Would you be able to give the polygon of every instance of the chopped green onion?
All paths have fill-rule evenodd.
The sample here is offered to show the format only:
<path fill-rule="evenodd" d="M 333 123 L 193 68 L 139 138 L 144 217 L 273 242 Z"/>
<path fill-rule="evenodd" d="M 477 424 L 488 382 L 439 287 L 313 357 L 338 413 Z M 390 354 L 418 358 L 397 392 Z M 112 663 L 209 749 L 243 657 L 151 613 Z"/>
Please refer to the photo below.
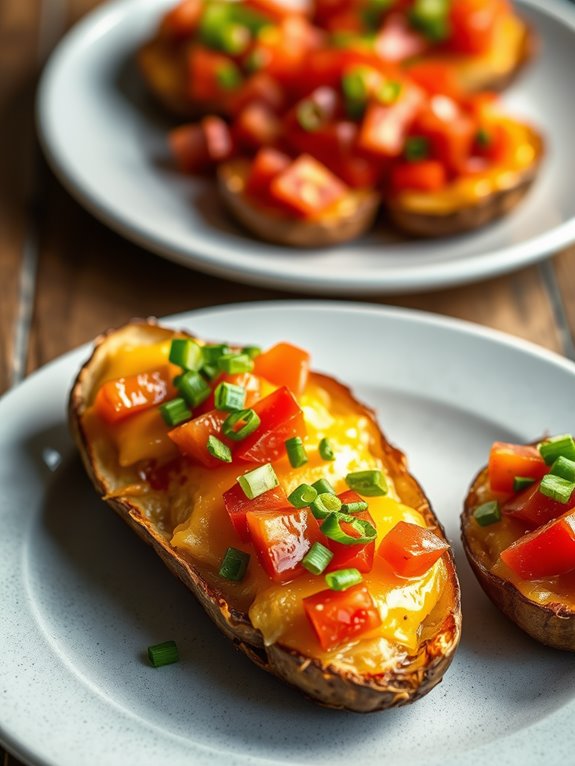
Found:
<path fill-rule="evenodd" d="M 326 461 L 331 461 L 335 459 L 334 451 L 330 442 L 327 438 L 323 437 L 319 443 L 319 448 L 318 446 L 319 453 L 322 459 Z"/>
<path fill-rule="evenodd" d="M 315 542 L 304 557 L 301 562 L 305 569 L 315 575 L 321 574 L 329 564 L 334 555 L 332 551 L 331 551 L 319 542 Z"/>
<path fill-rule="evenodd" d="M 489 501 L 479 506 L 474 510 L 473 515 L 475 519 L 480 526 L 487 526 L 495 523 L 501 521 L 501 514 L 498 502 L 496 501 Z"/>
<path fill-rule="evenodd" d="M 260 466 L 238 477 L 237 481 L 248 499 L 253 499 L 270 490 L 279 485 L 279 482 L 272 465 L 269 463 Z"/>
<path fill-rule="evenodd" d="M 290 464 L 294 469 L 300 467 L 308 462 L 308 458 L 302 439 L 299 437 L 293 437 L 285 441 L 285 446 Z"/>
<path fill-rule="evenodd" d="M 252 409 L 246 409 L 240 411 L 234 412 L 228 416 L 222 425 L 222 434 L 233 441 L 241 441 L 255 431 L 259 426 L 261 421 L 256 412 Z"/>
<path fill-rule="evenodd" d="M 572 436 L 568 434 L 564 434 L 553 437 L 542 442 L 538 445 L 538 449 L 547 466 L 553 464 L 556 459 L 561 456 L 565 457 L 571 460 L 575 460 L 575 443 Z"/>
<path fill-rule="evenodd" d="M 218 359 L 223 355 L 228 355 L 232 353 L 231 349 L 226 344 L 218 344 L 216 345 L 207 345 L 202 347 L 202 352 L 204 363 L 204 367 L 207 365 L 212 365 L 217 366 Z"/>
<path fill-rule="evenodd" d="M 219 572 L 220 576 L 228 580 L 239 582 L 244 578 L 250 558 L 250 554 L 232 547 L 228 547 L 220 565 Z"/>
<path fill-rule="evenodd" d="M 178 377 L 177 387 L 189 406 L 193 408 L 198 406 L 204 402 L 210 395 L 211 391 L 210 387 L 203 377 L 197 372 L 190 370 Z"/>
<path fill-rule="evenodd" d="M 220 30 L 229 24 L 231 20 L 231 4 L 227 3 L 211 3 L 205 5 L 199 23 L 198 32 L 201 42 L 212 48 L 220 49 Z"/>
<path fill-rule="evenodd" d="M 218 358 L 217 363 L 220 371 L 230 374 L 249 372 L 253 371 L 254 361 L 246 354 L 224 354 Z"/>
<path fill-rule="evenodd" d="M 480 128 L 475 135 L 475 144 L 481 148 L 487 148 L 491 143 L 491 136 L 489 132 L 484 128 Z"/>
<path fill-rule="evenodd" d="M 229 61 L 220 65 L 216 72 L 216 80 L 219 87 L 224 90 L 233 90 L 237 88 L 241 85 L 243 79 L 240 69 L 231 61 Z"/>
<path fill-rule="evenodd" d="M 341 512 L 345 514 L 352 514 L 362 512 L 368 509 L 368 503 L 364 501 L 355 501 L 357 502 L 346 503 L 342 504 Z"/>
<path fill-rule="evenodd" d="M 575 482 L 575 461 L 569 459 L 565 457 L 561 456 L 556 459 L 551 468 L 550 473 L 558 476 L 571 482 Z"/>
<path fill-rule="evenodd" d="M 535 481 L 535 479 L 528 477 L 516 476 L 513 480 L 513 490 L 515 493 L 520 492 L 525 489 L 531 486 Z"/>
<path fill-rule="evenodd" d="M 384 105 L 390 105 L 396 102 L 402 90 L 402 84 L 397 81 L 388 81 L 379 88 L 376 95 L 377 100 Z"/>
<path fill-rule="evenodd" d="M 405 159 L 410 162 L 417 162 L 428 157 L 429 151 L 429 142 L 425 137 L 419 136 L 411 136 L 406 139 L 404 150 Z"/>
<path fill-rule="evenodd" d="M 343 591 L 363 581 L 363 575 L 355 568 L 348 568 L 329 573 L 325 577 L 326 582 L 330 589 L 337 591 Z"/>
<path fill-rule="evenodd" d="M 369 81 L 370 71 L 364 67 L 355 67 L 344 74 L 341 81 L 342 92 L 344 96 L 346 112 L 351 118 L 360 118 L 365 110 L 369 95 Z"/>
<path fill-rule="evenodd" d="M 237 23 L 230 23 L 221 28 L 219 35 L 219 47 L 226 53 L 233 56 L 244 53 L 250 45 L 251 39 L 251 35 L 249 29 L 244 25 Z"/>
<path fill-rule="evenodd" d="M 317 490 L 311 485 L 303 483 L 293 490 L 288 497 L 288 501 L 296 508 L 303 508 L 309 506 L 318 496 Z"/>
<path fill-rule="evenodd" d="M 539 490 L 543 495 L 563 504 L 567 504 L 575 490 L 575 483 L 551 474 L 547 474 L 542 478 Z"/>
<path fill-rule="evenodd" d="M 296 118 L 301 128 L 308 132 L 313 132 L 317 130 L 322 126 L 325 117 L 324 112 L 320 105 L 311 99 L 306 99 L 298 102 L 296 109 Z"/>
<path fill-rule="evenodd" d="M 216 409 L 231 412 L 241 410 L 245 407 L 246 390 L 244 387 L 226 382 L 222 382 L 215 388 L 214 395 L 214 401 Z"/>
<path fill-rule="evenodd" d="M 169 361 L 175 365 L 181 367 L 185 370 L 197 371 L 201 366 L 202 362 L 202 348 L 194 341 L 190 339 L 178 339 L 172 340 L 169 353 Z"/>
<path fill-rule="evenodd" d="M 313 514 L 317 519 L 324 519 L 332 513 L 341 511 L 342 505 L 341 500 L 335 495 L 328 492 L 316 495 L 318 496 L 312 502 L 310 507 Z"/>
<path fill-rule="evenodd" d="M 166 424 L 171 427 L 174 427 L 191 418 L 192 414 L 183 398 L 178 397 L 159 406 L 159 410 Z"/>
<path fill-rule="evenodd" d="M 219 439 L 213 435 L 208 435 L 207 450 L 213 457 L 223 462 L 228 463 L 232 463 L 232 454 L 230 448 Z"/>
<path fill-rule="evenodd" d="M 233 20 L 247 27 L 252 34 L 257 34 L 267 27 L 271 26 L 272 22 L 264 15 L 240 3 L 231 2 L 231 13 Z"/>
<path fill-rule="evenodd" d="M 317 491 L 318 494 L 329 493 L 334 495 L 336 494 L 335 490 L 331 484 L 325 479 L 323 478 L 316 481 L 312 484 L 313 488 Z"/>
<path fill-rule="evenodd" d="M 320 528 L 324 535 L 336 542 L 349 545 L 366 544 L 376 539 L 377 532 L 374 526 L 368 521 L 359 519 L 355 517 L 340 513 L 335 512 L 328 515 L 325 519 Z M 352 536 L 343 531 L 340 526 L 342 522 L 349 523 L 354 530 L 359 533 L 359 536 Z"/>
<path fill-rule="evenodd" d="M 382 21 L 383 14 L 392 6 L 394 0 L 368 0 L 362 12 L 362 17 L 364 22 L 368 27 L 379 28 Z"/>
<path fill-rule="evenodd" d="M 172 640 L 155 645 L 149 646 L 147 651 L 149 660 L 152 666 L 156 668 L 166 665 L 175 663 L 179 661 L 179 653 L 176 643 Z"/>
<path fill-rule="evenodd" d="M 220 371 L 216 365 L 204 364 L 201 369 L 201 374 L 205 377 L 210 381 L 212 381 L 220 375 Z"/>
<path fill-rule="evenodd" d="M 382 470 L 372 469 L 349 473 L 346 477 L 346 482 L 349 488 L 355 491 L 362 496 L 382 496 L 387 494 L 387 486 Z"/>
<path fill-rule="evenodd" d="M 411 25 L 423 33 L 426 37 L 434 42 L 439 42 L 444 40 L 450 35 L 449 12 L 450 0 L 415 0 L 410 12 L 409 17 Z"/>
<path fill-rule="evenodd" d="M 257 346 L 246 346 L 241 349 L 241 353 L 248 356 L 252 359 L 254 359 L 258 356 L 261 355 L 262 351 L 261 347 Z"/>
<path fill-rule="evenodd" d="M 244 64 L 246 70 L 250 75 L 263 69 L 266 64 L 269 57 L 263 49 L 255 49 L 246 57 Z"/>

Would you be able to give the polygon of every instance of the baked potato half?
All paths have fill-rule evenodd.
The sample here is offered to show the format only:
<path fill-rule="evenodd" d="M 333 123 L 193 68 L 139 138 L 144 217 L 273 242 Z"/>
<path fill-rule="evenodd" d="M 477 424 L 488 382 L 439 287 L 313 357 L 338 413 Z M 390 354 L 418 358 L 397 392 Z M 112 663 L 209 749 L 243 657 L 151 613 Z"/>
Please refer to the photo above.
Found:
<path fill-rule="evenodd" d="M 237 539 L 222 503 L 221 490 L 247 468 L 231 464 L 209 471 L 185 457 L 168 452 L 163 456 L 174 472 L 170 481 L 160 486 L 140 454 L 126 456 L 132 445 L 125 429 L 120 442 L 95 414 L 95 401 L 104 381 L 137 371 L 157 353 L 166 354 L 172 339 L 190 337 L 150 322 L 137 321 L 98 337 L 93 353 L 78 374 L 69 398 L 70 427 L 84 464 L 97 491 L 146 543 L 150 544 L 173 573 L 191 590 L 220 630 L 256 664 L 325 706 L 360 712 L 376 711 L 412 702 L 430 691 L 441 679 L 452 659 L 460 637 L 461 620 L 459 587 L 451 552 L 446 550 L 427 573 L 420 608 L 412 619 L 414 593 L 419 589 L 418 580 L 394 581 L 395 587 L 410 587 L 410 606 L 403 612 L 389 611 L 399 621 L 392 630 L 412 632 L 402 641 L 394 640 L 386 630 L 324 652 L 308 627 L 298 634 L 302 596 L 317 591 L 324 579 L 307 573 L 290 582 L 272 582 L 256 560 L 250 561 L 246 583 L 230 582 L 217 573 L 220 553 Z M 368 498 L 378 527 L 398 512 L 417 519 L 443 542 L 444 532 L 420 486 L 408 472 L 405 456 L 390 444 L 380 432 L 373 413 L 353 397 L 349 389 L 326 376 L 311 372 L 302 395 L 306 410 L 324 418 L 331 407 L 334 430 L 342 417 L 347 429 L 360 426 L 362 436 L 356 447 L 385 473 L 389 489 L 387 497 Z M 272 463 L 287 493 L 302 481 L 326 475 L 333 480 L 347 459 L 343 453 L 327 464 L 310 451 L 309 463 L 295 470 L 285 456 Z M 318 419 L 307 420 L 309 438 L 317 435 Z M 372 588 L 375 575 L 365 574 L 365 581 Z M 122 428 L 132 428 L 127 417 Z"/>
<path fill-rule="evenodd" d="M 491 490 L 488 467 L 481 470 L 473 481 L 465 500 L 461 521 L 461 534 L 464 550 L 470 565 L 482 588 L 494 604 L 521 629 L 540 643 L 557 649 L 575 651 L 575 571 L 559 575 L 549 575 L 526 579 L 520 576 L 500 557 L 517 543 L 524 543 L 542 531 L 545 526 L 533 528 L 533 524 L 527 525 L 521 515 L 524 511 L 508 513 L 506 508 L 517 508 L 536 497 L 538 480 L 525 490 L 510 501 L 510 493 L 498 493 Z M 478 509 L 487 508 L 497 502 L 503 510 L 498 519 L 484 525 L 478 522 L 476 516 Z M 573 537 L 575 548 L 575 529 Z M 556 523 L 557 518 L 549 523 Z"/>

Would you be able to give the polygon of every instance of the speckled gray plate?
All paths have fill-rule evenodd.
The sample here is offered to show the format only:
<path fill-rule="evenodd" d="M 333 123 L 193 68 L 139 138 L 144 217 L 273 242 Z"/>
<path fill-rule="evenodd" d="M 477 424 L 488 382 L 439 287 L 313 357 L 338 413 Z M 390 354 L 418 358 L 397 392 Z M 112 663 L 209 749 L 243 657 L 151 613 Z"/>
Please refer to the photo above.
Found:
<path fill-rule="evenodd" d="M 316 367 L 350 382 L 361 398 L 375 406 L 386 432 L 409 454 L 413 471 L 422 482 L 455 547 L 464 592 L 464 629 L 461 647 L 442 684 L 414 706 L 368 716 L 323 710 L 251 665 L 217 631 L 181 584 L 166 571 L 158 558 L 95 496 L 68 436 L 65 419 L 66 398 L 74 373 L 89 351 L 83 347 L 39 371 L 0 402 L 0 741 L 29 763 L 56 766 L 154 766 L 274 764 L 397 765 L 569 764 L 575 751 L 575 664 L 573 656 L 543 648 L 522 634 L 490 605 L 469 571 L 458 542 L 458 515 L 466 488 L 495 438 L 529 440 L 546 431 L 575 431 L 575 368 L 569 363 L 536 347 L 466 324 L 412 312 L 346 304 L 282 302 L 239 306 L 193 313 L 176 318 L 175 323 L 207 337 L 268 344 L 287 337 L 311 350 Z M 181 650 L 181 663 L 155 671 L 144 659 L 147 645 L 173 638 Z"/>

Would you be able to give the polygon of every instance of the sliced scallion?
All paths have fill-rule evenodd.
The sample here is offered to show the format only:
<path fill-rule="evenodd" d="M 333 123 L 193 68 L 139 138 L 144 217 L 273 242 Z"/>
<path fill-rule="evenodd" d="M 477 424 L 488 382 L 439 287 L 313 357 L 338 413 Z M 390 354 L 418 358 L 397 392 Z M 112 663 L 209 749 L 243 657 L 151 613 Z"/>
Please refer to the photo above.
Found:
<path fill-rule="evenodd" d="M 231 413 L 222 424 L 222 434 L 233 441 L 240 441 L 244 439 L 256 430 L 260 424 L 261 420 L 257 414 L 253 409 L 246 409 Z"/>
<path fill-rule="evenodd" d="M 571 460 L 575 460 L 575 443 L 572 435 L 567 434 L 552 437 L 542 442 L 538 445 L 538 449 L 542 457 L 547 465 L 552 465 L 558 457 L 562 456 Z"/>
<path fill-rule="evenodd" d="M 216 80 L 219 87 L 224 90 L 233 90 L 237 88 L 241 85 L 243 79 L 240 69 L 231 61 L 220 64 L 216 72 Z"/>
<path fill-rule="evenodd" d="M 254 359 L 258 356 L 261 355 L 262 351 L 261 347 L 257 346 L 246 346 L 241 349 L 241 353 L 248 356 L 252 359 Z"/>
<path fill-rule="evenodd" d="M 311 573 L 315 575 L 321 574 L 329 564 L 334 555 L 332 551 L 331 551 L 319 542 L 315 542 L 302 560 L 302 565 Z"/>
<path fill-rule="evenodd" d="M 178 338 L 172 340 L 169 353 L 169 361 L 173 364 L 178 366 L 186 370 L 190 370 L 194 371 L 198 370 L 201 366 L 203 358 L 201 346 L 191 339 L 184 339 Z"/>
<path fill-rule="evenodd" d="M 317 491 L 318 494 L 329 493 L 334 495 L 336 494 L 335 490 L 331 484 L 325 479 L 323 478 L 316 481 L 312 484 L 313 488 Z"/>
<path fill-rule="evenodd" d="M 558 476 L 547 474 L 542 478 L 539 489 L 542 494 L 560 503 L 564 504 L 568 503 L 575 489 L 575 483 Z"/>
<path fill-rule="evenodd" d="M 513 480 L 513 492 L 517 493 L 533 485 L 536 480 L 530 477 L 515 476 Z"/>
<path fill-rule="evenodd" d="M 232 463 L 232 454 L 230 448 L 219 439 L 213 435 L 208 435 L 207 450 L 213 457 L 223 462 L 228 463 Z"/>
<path fill-rule="evenodd" d="M 202 353 L 204 365 L 217 365 L 218 360 L 222 355 L 231 354 L 231 350 L 226 344 L 214 344 L 210 345 L 202 346 Z"/>
<path fill-rule="evenodd" d="M 280 485 L 272 465 L 269 463 L 260 466 L 238 477 L 237 481 L 248 499 L 253 499 L 274 488 Z"/>
<path fill-rule="evenodd" d="M 350 514 L 359 513 L 364 511 L 368 509 L 368 503 L 364 501 L 354 501 L 356 502 L 346 503 L 342 504 L 341 508 L 341 512 L 346 514 Z"/>
<path fill-rule="evenodd" d="M 316 495 L 318 496 L 312 502 L 310 506 L 313 515 L 318 519 L 324 519 L 332 513 L 341 511 L 342 505 L 342 501 L 335 495 L 328 492 Z"/>
<path fill-rule="evenodd" d="M 210 395 L 211 389 L 205 379 L 196 371 L 189 370 L 178 377 L 177 387 L 185 400 L 192 408 L 196 407 L 203 403 Z"/>
<path fill-rule="evenodd" d="M 336 542 L 349 545 L 366 544 L 372 542 L 377 537 L 377 532 L 375 528 L 370 522 L 345 514 L 335 512 L 328 515 L 325 519 L 320 528 L 323 534 Z M 341 527 L 342 522 L 348 523 L 359 534 L 356 536 L 347 534 Z"/>
<path fill-rule="evenodd" d="M 246 391 L 244 387 L 223 381 L 215 388 L 214 395 L 214 401 L 216 409 L 223 411 L 234 412 L 243 409 L 245 405 Z"/>
<path fill-rule="evenodd" d="M 321 127 L 324 121 L 324 114 L 321 106 L 311 99 L 306 99 L 299 102 L 296 108 L 296 118 L 301 128 L 308 132 L 315 132 Z"/>
<path fill-rule="evenodd" d="M 166 424 L 171 427 L 174 427 L 191 418 L 192 414 L 183 398 L 179 397 L 164 403 L 159 406 L 159 410 Z"/>
<path fill-rule="evenodd" d="M 171 640 L 155 645 L 149 646 L 147 651 L 149 660 L 152 666 L 156 668 L 166 665 L 175 663 L 179 661 L 179 653 L 175 641 Z"/>
<path fill-rule="evenodd" d="M 288 500 L 295 508 L 303 508 L 309 506 L 318 496 L 317 490 L 313 486 L 304 483 L 300 485 L 289 494 Z"/>
<path fill-rule="evenodd" d="M 396 102 L 402 90 L 402 84 L 397 81 L 388 81 L 381 85 L 376 94 L 376 97 L 379 102 L 384 105 L 390 105 Z"/>
<path fill-rule="evenodd" d="M 239 582 L 244 578 L 250 558 L 250 554 L 230 546 L 226 551 L 219 568 L 219 572 L 220 576 L 228 580 Z"/>
<path fill-rule="evenodd" d="M 349 473 L 346 477 L 346 482 L 349 488 L 355 491 L 362 496 L 382 496 L 387 494 L 387 485 L 382 471 L 377 469 L 370 469 Z"/>
<path fill-rule="evenodd" d="M 243 354 L 224 354 L 218 358 L 217 363 L 220 371 L 230 374 L 236 374 L 246 372 L 251 372 L 253 369 L 254 363 L 250 356 Z"/>
<path fill-rule="evenodd" d="M 335 455 L 331 444 L 329 440 L 324 436 L 319 443 L 318 450 L 320 455 L 323 460 L 327 461 L 331 461 L 335 459 Z"/>
<path fill-rule="evenodd" d="M 359 583 L 363 580 L 362 574 L 355 568 L 348 568 L 329 573 L 324 577 L 329 588 L 336 591 L 343 591 Z"/>
<path fill-rule="evenodd" d="M 575 482 L 575 461 L 569 459 L 560 455 L 554 462 L 549 473 L 559 476 L 564 479 L 571 482 Z"/>
<path fill-rule="evenodd" d="M 479 506 L 474 510 L 473 515 L 475 519 L 480 526 L 487 526 L 495 523 L 501 521 L 501 514 L 498 502 L 496 501 L 489 501 Z"/>
<path fill-rule="evenodd" d="M 420 136 L 411 136 L 406 139 L 404 150 L 405 159 L 409 162 L 417 162 L 427 158 L 429 154 L 429 143 L 426 137 Z"/>
<path fill-rule="evenodd" d="M 308 458 L 302 439 L 299 437 L 293 437 L 285 441 L 285 446 L 290 464 L 294 469 L 300 467 L 308 462 Z"/>

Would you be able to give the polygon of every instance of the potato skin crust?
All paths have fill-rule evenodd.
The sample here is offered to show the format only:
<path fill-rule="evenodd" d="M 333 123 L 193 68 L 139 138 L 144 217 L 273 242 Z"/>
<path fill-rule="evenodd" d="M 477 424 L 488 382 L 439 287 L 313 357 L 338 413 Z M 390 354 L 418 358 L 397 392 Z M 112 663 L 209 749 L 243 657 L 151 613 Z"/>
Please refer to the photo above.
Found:
<path fill-rule="evenodd" d="M 510 582 L 490 572 L 479 558 L 474 550 L 472 518 L 473 511 L 479 503 L 478 496 L 480 489 L 486 486 L 488 481 L 487 468 L 483 468 L 474 479 L 464 503 L 464 508 L 461 518 L 461 536 L 464 550 L 470 565 L 482 588 L 494 604 L 511 620 L 520 628 L 534 639 L 547 646 L 568 651 L 575 651 L 575 612 L 562 603 L 539 604 L 526 597 Z"/>
<path fill-rule="evenodd" d="M 135 498 L 106 497 L 114 488 L 114 476 L 105 468 L 83 427 L 82 418 L 106 358 L 107 349 L 138 341 L 157 342 L 172 336 L 172 331 L 159 327 L 153 319 L 134 321 L 117 330 L 108 331 L 97 339 L 93 354 L 81 369 L 73 385 L 69 400 L 69 416 L 70 428 L 86 469 L 97 491 L 146 543 L 151 545 L 170 570 L 192 591 L 207 613 L 224 634 L 257 665 L 298 689 L 311 699 L 325 706 L 359 712 L 369 712 L 406 704 L 420 698 L 440 682 L 452 659 L 460 638 L 461 628 L 460 593 L 452 553 L 448 552 L 446 559 L 448 578 L 444 592 L 431 616 L 425 639 L 412 657 L 399 650 L 396 663 L 381 673 L 368 676 L 342 670 L 301 654 L 278 643 L 265 646 L 260 632 L 253 628 L 246 613 L 235 610 L 218 590 L 205 581 L 191 562 L 170 546 L 168 538 L 155 527 Z M 445 540 L 444 532 L 420 487 L 407 470 L 405 456 L 381 436 L 381 449 L 401 499 L 422 513 L 429 527 Z M 316 375 L 316 379 L 328 381 L 352 400 L 366 417 L 374 418 L 373 412 L 354 400 L 348 389 L 325 376 Z"/>

